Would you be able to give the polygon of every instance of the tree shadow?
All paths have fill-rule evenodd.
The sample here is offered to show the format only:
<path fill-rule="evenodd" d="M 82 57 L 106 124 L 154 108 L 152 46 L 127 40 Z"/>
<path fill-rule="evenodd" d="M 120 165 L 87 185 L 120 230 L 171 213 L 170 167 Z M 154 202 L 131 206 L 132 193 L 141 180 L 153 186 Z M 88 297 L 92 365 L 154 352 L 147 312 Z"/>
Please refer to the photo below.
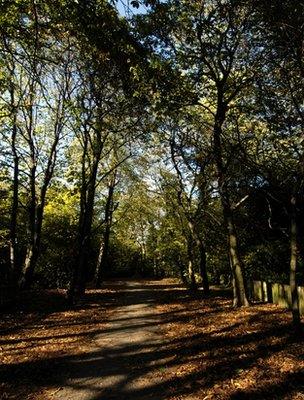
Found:
<path fill-rule="evenodd" d="M 198 396 L 215 387 L 237 378 L 242 374 L 261 367 L 261 361 L 280 353 L 287 348 L 292 352 L 292 346 L 299 343 L 299 339 L 289 335 L 289 324 L 275 321 L 276 316 L 257 309 L 223 326 L 216 324 L 219 316 L 225 315 L 229 310 L 234 313 L 226 304 L 227 294 L 213 294 L 206 303 L 197 326 L 207 326 L 208 330 L 195 333 L 181 331 L 179 336 L 169 339 L 163 339 L 157 334 L 163 325 L 173 322 L 181 327 L 186 324 L 201 311 L 199 306 L 188 308 L 192 297 L 173 286 L 162 292 L 160 285 L 145 285 L 142 291 L 138 284 L 122 289 L 117 288 L 116 293 L 99 293 L 95 291 L 89 292 L 86 299 L 88 306 L 105 302 L 116 309 L 109 326 L 92 332 L 86 332 L 87 319 L 79 322 L 83 324 L 83 331 L 74 336 L 89 335 L 97 341 L 96 346 L 77 355 L 59 356 L 48 359 L 25 361 L 13 364 L 3 364 L 0 368 L 0 376 L 4 383 L 21 387 L 33 385 L 39 390 L 45 388 L 62 389 L 55 393 L 53 399 L 63 399 L 71 397 L 93 400 L 124 399 L 167 399 L 176 396 Z M 275 390 L 284 395 L 291 391 L 303 390 L 300 379 L 304 375 L 295 371 L 294 373 L 282 374 L 280 383 L 265 387 L 264 381 L 256 382 L 256 387 L 242 390 L 236 388 L 233 393 L 227 393 L 222 397 L 233 400 L 246 398 L 255 399 L 270 399 Z M 182 309 L 150 314 L 150 303 L 154 305 L 177 304 L 182 305 Z M 126 307 L 136 307 L 145 304 L 148 314 L 128 317 L 123 314 Z M 134 331 L 149 333 L 136 342 L 131 342 Z M 259 326 L 259 330 L 242 330 L 243 323 Z M 118 344 L 109 340 L 123 334 L 124 341 Z M 302 354 L 295 353 L 294 357 L 301 361 Z M 34 338 L 24 338 L 30 342 Z M 263 326 L 263 319 L 268 321 Z M 236 311 L 234 316 L 239 316 Z"/>

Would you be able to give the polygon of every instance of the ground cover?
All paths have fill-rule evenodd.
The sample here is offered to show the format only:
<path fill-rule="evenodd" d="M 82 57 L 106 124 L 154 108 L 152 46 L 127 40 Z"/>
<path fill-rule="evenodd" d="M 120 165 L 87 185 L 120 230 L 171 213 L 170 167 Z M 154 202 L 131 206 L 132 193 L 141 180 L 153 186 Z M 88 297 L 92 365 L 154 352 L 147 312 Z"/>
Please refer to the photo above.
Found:
<path fill-rule="evenodd" d="M 304 352 L 302 339 L 291 334 L 289 312 L 274 305 L 255 304 L 250 308 L 232 309 L 229 291 L 214 288 L 210 296 L 206 299 L 201 292 L 191 293 L 173 280 L 116 282 L 99 290 L 88 290 L 85 298 L 72 309 L 67 307 L 63 291 L 45 291 L 29 293 L 21 299 L 19 307 L 3 313 L 0 326 L 1 330 L 0 345 L 1 355 L 0 378 L 1 399 L 69 400 L 106 400 L 110 399 L 199 400 L 285 399 L 294 400 L 304 399 Z"/>
<path fill-rule="evenodd" d="M 158 307 L 166 321 L 163 332 L 175 355 L 175 359 L 166 367 L 164 377 L 170 380 L 174 399 L 188 398 L 190 393 L 197 400 L 218 399 L 304 399 L 304 351 L 302 339 L 291 334 L 291 317 L 288 311 L 271 304 L 255 304 L 251 307 L 235 309 L 231 308 L 231 299 L 222 291 L 213 291 L 209 299 L 200 295 L 196 297 L 187 296 L 180 301 L 170 302 Z M 188 390 L 183 389 L 177 390 L 183 386 Z"/>
<path fill-rule="evenodd" d="M 80 353 L 88 347 L 94 335 L 98 333 L 103 327 L 113 299 L 114 289 L 108 287 L 97 292 L 90 290 L 83 302 L 72 308 L 67 306 L 64 291 L 56 290 L 48 290 L 32 291 L 21 296 L 18 306 L 3 312 L 0 321 L 0 399 L 36 399 L 43 387 L 49 385 L 46 376 L 51 376 L 60 360 L 67 356 Z M 56 359 L 56 364 L 52 361 Z"/>

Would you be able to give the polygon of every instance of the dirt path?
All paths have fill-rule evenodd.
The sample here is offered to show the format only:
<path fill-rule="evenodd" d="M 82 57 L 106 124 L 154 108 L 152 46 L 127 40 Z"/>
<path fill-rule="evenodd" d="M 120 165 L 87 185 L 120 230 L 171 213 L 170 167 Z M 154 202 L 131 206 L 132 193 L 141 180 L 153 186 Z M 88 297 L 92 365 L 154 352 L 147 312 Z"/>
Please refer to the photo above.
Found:
<path fill-rule="evenodd" d="M 145 290 L 139 282 L 129 282 L 122 292 L 123 296 L 120 301 L 124 305 L 119 305 L 108 322 L 104 332 L 95 337 L 92 349 L 85 354 L 68 362 L 65 372 L 66 378 L 63 386 L 53 393 L 51 398 L 57 400 L 101 400 L 116 399 L 123 400 L 140 398 L 141 399 L 159 399 L 161 391 L 161 375 L 157 373 L 168 360 L 155 357 L 155 350 L 161 346 L 162 340 L 159 330 L 160 318 L 154 305 L 153 290 Z"/>
<path fill-rule="evenodd" d="M 171 280 L 142 282 L 133 281 L 120 283 L 110 282 L 99 290 L 88 290 L 83 302 L 71 309 L 53 306 L 47 314 L 33 319 L 29 313 L 10 332 L 3 335 L 0 344 L 0 399 L 31 400 L 195 400 L 275 400 L 304 400 L 304 356 L 302 339 L 290 334 L 290 312 L 270 304 L 258 304 L 248 308 L 232 309 L 230 294 L 214 288 L 207 299 L 200 293 L 192 294 Z M 55 296 L 50 293 L 48 302 Z"/>

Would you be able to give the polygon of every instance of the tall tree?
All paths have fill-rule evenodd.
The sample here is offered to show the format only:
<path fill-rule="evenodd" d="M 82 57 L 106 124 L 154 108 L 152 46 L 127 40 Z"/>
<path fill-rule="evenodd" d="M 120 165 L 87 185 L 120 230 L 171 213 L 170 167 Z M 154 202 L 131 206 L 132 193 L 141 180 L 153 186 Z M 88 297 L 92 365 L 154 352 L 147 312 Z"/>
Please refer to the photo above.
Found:
<path fill-rule="evenodd" d="M 229 183 L 231 179 L 229 175 L 229 167 L 225 147 L 232 108 L 237 106 L 241 94 L 248 86 L 254 75 L 254 65 L 260 57 L 259 51 L 252 46 L 251 27 L 250 17 L 253 12 L 248 2 L 238 1 L 198 1 L 190 3 L 183 1 L 170 1 L 165 4 L 156 5 L 150 19 L 156 16 L 162 18 L 163 24 L 161 28 L 152 24 L 153 34 L 164 44 L 163 51 L 165 58 L 169 53 L 191 84 L 196 96 L 196 103 L 209 117 L 213 135 L 213 154 L 217 172 L 218 192 L 221 199 L 225 223 L 227 228 L 227 238 L 233 276 L 236 288 L 234 302 L 235 306 L 248 305 L 248 301 L 242 263 L 239 251 L 238 236 L 234 216 Z"/>
<path fill-rule="evenodd" d="M 79 73 L 81 84 L 75 100 L 75 118 L 74 129 L 80 143 L 82 152 L 81 161 L 80 192 L 80 209 L 78 234 L 74 271 L 68 294 L 71 301 L 77 296 L 83 294 L 88 277 L 87 262 L 90 249 L 96 189 L 101 182 L 115 171 L 132 153 L 132 141 L 143 132 L 139 129 L 142 116 L 141 111 L 142 105 L 129 94 L 124 91 L 123 83 L 120 77 L 120 73 L 111 60 L 104 58 L 93 64 L 88 57 Z M 115 153 L 120 155 L 114 164 L 109 163 Z M 118 151 L 125 147 L 125 152 Z"/>
<path fill-rule="evenodd" d="M 117 176 L 118 172 L 116 168 L 111 174 L 108 180 L 107 189 L 106 199 L 104 212 L 103 229 L 103 236 L 101 241 L 95 274 L 95 283 L 96 287 L 100 287 L 103 279 L 104 273 L 105 268 L 106 270 L 109 255 L 110 237 L 113 219 L 113 215 L 118 205 L 118 203 L 115 204 L 114 199 L 114 194 L 115 188 L 118 183 L 118 178 Z"/>

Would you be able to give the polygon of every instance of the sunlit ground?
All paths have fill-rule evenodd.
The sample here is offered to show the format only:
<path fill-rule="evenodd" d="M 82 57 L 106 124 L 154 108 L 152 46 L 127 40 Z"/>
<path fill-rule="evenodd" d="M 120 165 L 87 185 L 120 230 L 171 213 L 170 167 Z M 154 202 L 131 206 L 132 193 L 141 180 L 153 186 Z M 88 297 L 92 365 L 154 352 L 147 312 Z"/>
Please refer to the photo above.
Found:
<path fill-rule="evenodd" d="M 290 334 L 290 317 L 288 312 L 273 305 L 257 305 L 244 309 L 232 309 L 227 292 L 213 291 L 211 297 L 205 300 L 200 292 L 194 299 L 185 289 L 170 280 L 146 282 L 133 282 L 109 285 L 102 290 L 88 291 L 85 301 L 73 310 L 66 310 L 63 293 L 58 292 L 40 293 L 37 301 L 33 301 L 35 294 L 23 301 L 23 308 L 4 315 L 1 340 L 1 375 L 3 398 L 18 399 L 68 399 L 70 395 L 75 399 L 174 399 L 304 399 L 304 356 L 303 343 Z"/>

